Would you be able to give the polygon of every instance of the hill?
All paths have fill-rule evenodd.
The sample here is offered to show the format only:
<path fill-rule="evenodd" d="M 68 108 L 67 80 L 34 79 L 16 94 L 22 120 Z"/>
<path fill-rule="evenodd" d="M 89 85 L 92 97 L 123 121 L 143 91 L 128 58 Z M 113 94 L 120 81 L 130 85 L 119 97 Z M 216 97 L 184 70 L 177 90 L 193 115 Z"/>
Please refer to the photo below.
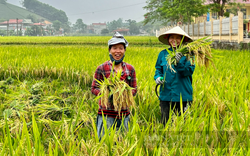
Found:
<path fill-rule="evenodd" d="M 15 18 L 23 19 L 27 18 L 28 15 L 32 15 L 36 17 L 38 19 L 45 19 L 45 18 L 40 16 L 36 14 L 26 10 L 26 9 L 7 3 L 5 4 L 0 3 L 0 21 L 3 21 L 9 19 L 17 19 Z"/>

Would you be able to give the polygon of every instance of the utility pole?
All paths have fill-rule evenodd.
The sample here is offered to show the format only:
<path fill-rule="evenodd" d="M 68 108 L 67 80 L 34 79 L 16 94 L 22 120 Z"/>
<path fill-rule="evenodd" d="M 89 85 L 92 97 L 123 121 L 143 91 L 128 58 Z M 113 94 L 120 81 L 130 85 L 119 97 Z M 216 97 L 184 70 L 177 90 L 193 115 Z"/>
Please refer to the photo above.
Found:
<path fill-rule="evenodd" d="M 7 20 L 7 36 L 9 36 L 9 20 Z"/>
<path fill-rule="evenodd" d="M 18 18 L 16 19 L 17 23 L 17 37 L 18 35 Z"/>

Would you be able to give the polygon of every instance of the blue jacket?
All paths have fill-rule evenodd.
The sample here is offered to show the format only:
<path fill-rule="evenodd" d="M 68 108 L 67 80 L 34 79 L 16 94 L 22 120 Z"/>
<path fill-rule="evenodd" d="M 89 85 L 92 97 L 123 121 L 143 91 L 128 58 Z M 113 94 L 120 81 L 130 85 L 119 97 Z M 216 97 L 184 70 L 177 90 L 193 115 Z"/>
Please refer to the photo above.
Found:
<path fill-rule="evenodd" d="M 168 55 L 168 53 L 166 49 L 160 52 L 155 66 L 156 69 L 154 78 L 155 80 L 159 77 L 165 77 L 165 81 L 164 85 L 161 85 L 160 90 L 160 100 L 163 101 L 167 101 L 180 102 L 180 94 L 182 97 L 182 101 L 191 101 L 193 100 L 192 96 L 193 94 L 192 81 L 192 75 L 194 71 L 195 67 L 195 65 L 191 65 L 190 61 L 187 61 L 185 56 L 182 57 L 177 65 L 177 66 L 172 65 L 173 69 L 177 72 L 171 71 L 172 70 L 168 68 L 167 60 L 166 59 Z M 172 48 L 167 49 L 172 51 Z"/>

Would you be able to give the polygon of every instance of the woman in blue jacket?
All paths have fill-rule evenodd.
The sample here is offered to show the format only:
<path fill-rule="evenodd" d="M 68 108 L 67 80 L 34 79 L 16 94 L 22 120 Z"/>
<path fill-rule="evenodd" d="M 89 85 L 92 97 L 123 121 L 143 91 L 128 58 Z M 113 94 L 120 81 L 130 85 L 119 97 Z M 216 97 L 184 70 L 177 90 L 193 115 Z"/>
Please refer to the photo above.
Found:
<path fill-rule="evenodd" d="M 170 69 L 166 59 L 168 55 L 166 48 L 159 53 L 157 61 L 155 67 L 156 69 L 154 78 L 157 84 L 161 84 L 160 91 L 160 95 L 159 100 L 160 98 L 161 116 L 161 121 L 164 125 L 168 122 L 170 109 L 173 109 L 177 115 L 181 115 L 181 111 L 185 112 L 187 108 L 193 101 L 192 75 L 195 69 L 195 65 L 191 65 L 190 61 L 187 61 L 186 57 L 180 53 L 176 52 L 177 65 L 172 65 L 172 67 L 175 71 L 175 72 Z M 167 45 L 170 45 L 170 49 L 169 47 L 168 50 L 173 51 L 179 46 L 183 36 L 184 36 L 183 44 L 188 43 L 186 42 L 192 41 L 191 37 L 187 34 L 178 26 L 177 26 L 164 33 L 158 37 L 159 41 Z M 181 110 L 180 97 L 182 97 L 183 110 Z"/>

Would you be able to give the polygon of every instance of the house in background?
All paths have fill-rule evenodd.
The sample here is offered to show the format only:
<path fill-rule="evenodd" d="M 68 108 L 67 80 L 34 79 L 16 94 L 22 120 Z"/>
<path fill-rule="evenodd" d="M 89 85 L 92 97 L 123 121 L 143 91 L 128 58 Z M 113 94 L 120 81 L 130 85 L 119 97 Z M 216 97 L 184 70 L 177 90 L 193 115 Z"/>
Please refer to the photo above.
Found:
<path fill-rule="evenodd" d="M 236 0 L 236 3 L 239 3 L 244 4 L 243 8 L 238 11 L 244 12 L 243 13 L 244 25 L 243 30 L 249 32 L 250 32 L 250 0 L 242 1 L 244 0 Z M 226 6 L 226 12 L 229 12 L 231 8 L 228 6 Z"/>
<path fill-rule="evenodd" d="M 18 27 L 18 31 L 22 31 L 22 35 L 24 35 L 26 30 L 28 29 L 26 28 L 31 28 L 33 26 L 38 26 L 42 27 L 46 32 L 47 30 L 45 29 L 50 28 L 48 29 L 52 28 L 52 25 L 54 25 L 50 22 L 45 20 L 45 21 L 37 23 L 33 23 L 31 19 L 12 19 L 5 21 L 1 23 L 0 24 L 0 29 L 2 30 L 9 31 L 13 31 L 13 29 L 16 33 Z"/>
<path fill-rule="evenodd" d="M 246 19 L 250 20 L 250 0 L 242 1 L 244 0 L 236 0 L 236 3 L 239 3 L 244 4 L 243 8 L 240 10 L 239 11 L 243 12 L 243 18 Z M 226 6 L 226 12 L 229 12 L 231 8 L 229 7 L 231 6 Z"/>
<path fill-rule="evenodd" d="M 102 30 L 105 29 L 107 29 L 107 27 L 106 23 L 92 23 L 92 25 L 90 26 L 93 32 L 94 33 L 100 35 Z"/>
<path fill-rule="evenodd" d="M 87 33 L 94 33 L 94 29 L 93 25 L 87 25 Z"/>
<path fill-rule="evenodd" d="M 46 20 L 42 23 L 44 23 L 46 28 L 48 28 L 46 27 L 52 28 L 53 25 L 54 24 Z"/>
<path fill-rule="evenodd" d="M 32 27 L 29 25 L 33 24 L 32 20 L 30 19 L 10 19 L 1 23 L 0 24 L 0 29 L 2 30 L 6 30 L 8 34 L 8 31 L 14 30 L 15 32 L 20 31 L 22 31 L 22 35 L 24 35 L 24 34 L 26 30 L 26 29 Z"/>
<path fill-rule="evenodd" d="M 113 32 L 119 32 L 120 34 L 127 35 L 129 34 L 129 29 L 124 28 L 120 28 L 112 31 Z"/>
<path fill-rule="evenodd" d="M 239 11 L 243 12 L 243 17 L 245 22 L 244 25 L 244 30 L 248 30 L 246 31 L 250 32 L 250 0 L 242 1 L 244 0 L 237 0 L 234 2 L 244 4 L 244 6 Z M 209 12 L 207 14 L 199 17 L 195 18 L 195 22 L 211 21 L 210 20 L 212 19 L 210 18 L 217 19 L 220 17 L 217 17 L 217 13 Z M 226 5 L 224 11 L 226 12 L 230 12 L 231 6 Z M 204 4 L 208 4 L 212 2 L 208 1 Z M 237 16 L 236 14 L 235 16 Z"/>
<path fill-rule="evenodd" d="M 4 29 L 7 30 L 7 29 L 10 30 L 16 30 L 18 27 L 18 30 L 25 30 L 31 26 L 29 25 L 34 23 L 30 20 L 32 19 L 10 19 L 7 21 L 3 21 L 5 22 L 0 23 L 1 26 L 5 26 Z"/>
<path fill-rule="evenodd" d="M 39 26 L 44 28 L 45 30 L 46 28 L 46 24 L 44 23 L 34 23 L 30 25 L 33 26 Z"/>

